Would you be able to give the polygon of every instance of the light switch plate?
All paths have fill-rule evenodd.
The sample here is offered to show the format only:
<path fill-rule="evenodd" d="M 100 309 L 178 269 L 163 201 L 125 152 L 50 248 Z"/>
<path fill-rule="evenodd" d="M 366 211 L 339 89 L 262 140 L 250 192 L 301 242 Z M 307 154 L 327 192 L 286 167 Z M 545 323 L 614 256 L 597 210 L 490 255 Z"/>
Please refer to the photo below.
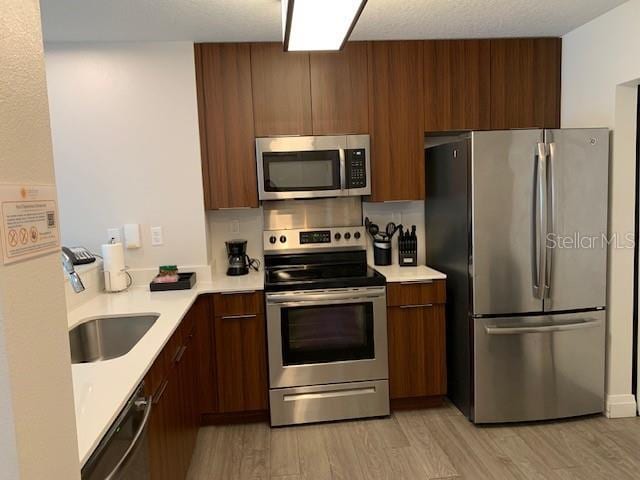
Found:
<path fill-rule="evenodd" d="M 107 231 L 107 243 L 111 243 L 112 241 L 116 243 L 121 243 L 122 241 L 122 236 L 121 229 L 116 227 L 117 228 L 109 228 Z"/>
<path fill-rule="evenodd" d="M 151 227 L 151 242 L 152 246 L 158 246 L 163 245 L 163 234 L 162 227 L 160 226 L 153 226 L 155 227 Z"/>

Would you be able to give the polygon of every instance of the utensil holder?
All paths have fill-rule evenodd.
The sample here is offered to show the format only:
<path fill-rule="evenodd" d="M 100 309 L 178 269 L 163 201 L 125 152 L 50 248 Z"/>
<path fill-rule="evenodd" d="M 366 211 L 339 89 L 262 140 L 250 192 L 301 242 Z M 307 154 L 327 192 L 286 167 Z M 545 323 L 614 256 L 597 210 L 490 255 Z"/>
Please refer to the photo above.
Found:
<path fill-rule="evenodd" d="M 392 254 L 391 241 L 387 240 L 375 240 L 373 245 L 374 247 L 374 264 L 378 266 L 386 266 L 391 265 L 392 261 Z"/>

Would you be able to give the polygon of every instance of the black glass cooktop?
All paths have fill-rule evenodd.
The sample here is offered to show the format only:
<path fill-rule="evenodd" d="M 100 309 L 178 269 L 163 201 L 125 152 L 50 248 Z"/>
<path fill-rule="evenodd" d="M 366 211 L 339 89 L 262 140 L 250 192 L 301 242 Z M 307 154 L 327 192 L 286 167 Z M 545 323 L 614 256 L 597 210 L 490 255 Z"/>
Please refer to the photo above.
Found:
<path fill-rule="evenodd" d="M 342 252 L 338 253 L 306 254 L 269 256 L 265 257 L 265 290 L 270 291 L 299 290 L 313 289 L 344 288 L 366 286 L 384 286 L 386 282 L 385 277 L 367 265 L 365 252 Z"/>

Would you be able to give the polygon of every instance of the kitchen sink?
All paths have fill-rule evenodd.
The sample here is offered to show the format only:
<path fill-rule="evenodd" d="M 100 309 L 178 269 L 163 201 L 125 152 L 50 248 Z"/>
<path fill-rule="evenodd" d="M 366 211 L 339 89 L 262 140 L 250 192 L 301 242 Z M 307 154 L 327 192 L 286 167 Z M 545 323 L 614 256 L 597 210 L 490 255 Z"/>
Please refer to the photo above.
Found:
<path fill-rule="evenodd" d="M 97 362 L 116 358 L 127 354 L 142 338 L 153 325 L 160 316 L 156 314 L 135 315 L 101 317 L 88 320 L 76 326 L 69 331 L 71 353 L 72 364 Z"/>

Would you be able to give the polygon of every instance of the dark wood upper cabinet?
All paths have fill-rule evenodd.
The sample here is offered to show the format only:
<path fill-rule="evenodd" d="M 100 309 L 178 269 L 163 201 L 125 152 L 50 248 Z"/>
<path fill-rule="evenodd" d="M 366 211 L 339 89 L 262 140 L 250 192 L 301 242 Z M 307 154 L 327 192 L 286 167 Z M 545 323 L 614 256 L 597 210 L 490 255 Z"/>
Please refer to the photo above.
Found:
<path fill-rule="evenodd" d="M 524 128 L 536 127 L 541 128 L 560 128 L 560 96 L 561 38 L 539 38 L 537 39 L 505 39 L 491 40 L 491 129 Z"/>
<path fill-rule="evenodd" d="M 277 135 L 312 135 L 311 95 L 309 57 L 309 53 L 283 52 L 281 43 L 260 43 L 251 45 L 251 71 L 253 87 L 253 96 L 255 135 L 259 137 Z"/>
<path fill-rule="evenodd" d="M 422 41 L 387 41 L 383 42 L 370 42 L 368 51 L 369 113 L 369 128 L 371 137 L 372 201 L 421 200 L 425 198 L 424 153 L 424 134 L 423 65 L 424 57 Z"/>
<path fill-rule="evenodd" d="M 368 93 L 367 70 L 367 44 L 363 42 L 349 42 L 341 52 L 310 53 L 310 65 L 313 135 L 347 134 L 368 134 Z"/>
<path fill-rule="evenodd" d="M 206 209 L 258 207 L 256 166 L 255 155 L 254 114 L 252 100 L 251 67 L 250 47 L 246 44 L 196 44 L 195 49 L 196 73 L 205 201 Z"/>
<path fill-rule="evenodd" d="M 489 129 L 491 125 L 490 118 L 490 98 L 491 88 L 490 83 L 491 61 L 489 40 L 439 40 L 424 42 L 424 66 L 425 130 L 431 132 L 458 130 Z"/>

